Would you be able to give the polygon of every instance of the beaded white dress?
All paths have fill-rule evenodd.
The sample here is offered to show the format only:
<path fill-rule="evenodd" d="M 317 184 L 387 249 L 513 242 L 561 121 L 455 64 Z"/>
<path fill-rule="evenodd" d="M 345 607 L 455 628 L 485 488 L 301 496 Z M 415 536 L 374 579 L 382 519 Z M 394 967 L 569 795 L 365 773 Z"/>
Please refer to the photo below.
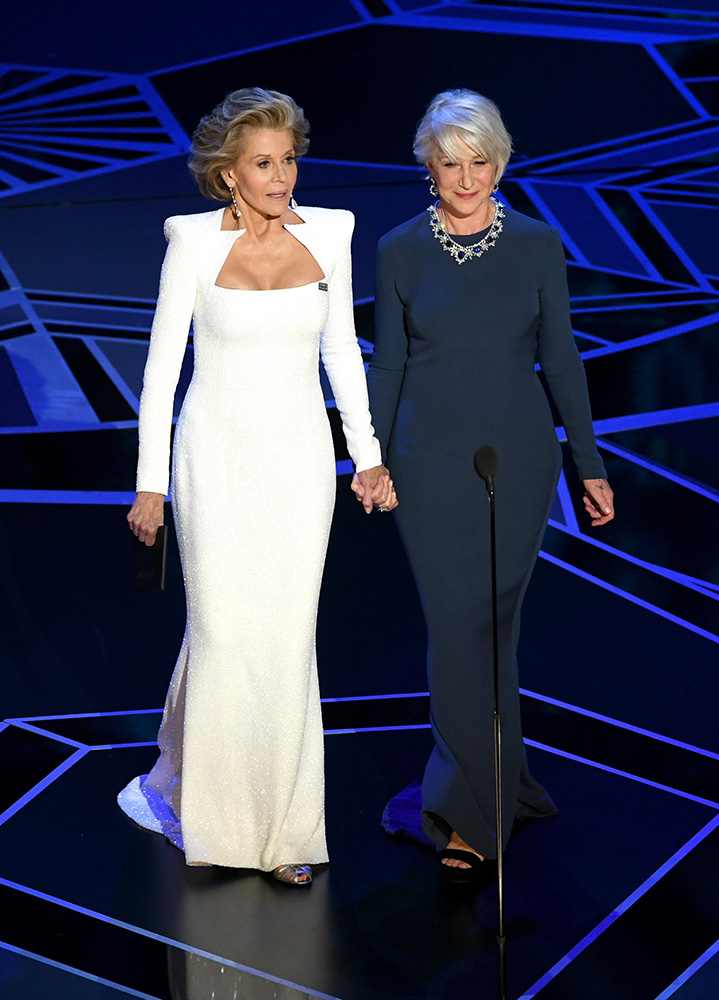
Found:
<path fill-rule="evenodd" d="M 354 332 L 351 283 L 350 242 L 354 221 L 350 212 L 303 207 L 297 211 L 304 223 L 285 227 L 312 253 L 325 278 L 299 287 L 260 292 L 216 286 L 215 282 L 233 242 L 243 234 L 221 230 L 222 211 L 169 219 L 164 227 L 168 242 L 141 399 L 138 489 L 166 494 L 172 405 L 191 318 L 194 326 L 194 372 L 177 425 L 173 451 L 172 501 L 186 589 L 187 628 L 168 694 L 159 738 L 160 758 L 149 775 L 134 779 L 117 797 L 121 808 L 140 825 L 162 833 L 185 852 L 187 862 L 270 870 L 283 863 L 320 863 L 328 860 L 324 826 L 323 740 L 315 652 L 315 629 L 319 592 L 335 495 L 335 458 L 318 368 L 320 351 L 341 416 L 348 447 L 358 471 L 381 464 L 380 450 L 371 427 L 363 363 Z"/>

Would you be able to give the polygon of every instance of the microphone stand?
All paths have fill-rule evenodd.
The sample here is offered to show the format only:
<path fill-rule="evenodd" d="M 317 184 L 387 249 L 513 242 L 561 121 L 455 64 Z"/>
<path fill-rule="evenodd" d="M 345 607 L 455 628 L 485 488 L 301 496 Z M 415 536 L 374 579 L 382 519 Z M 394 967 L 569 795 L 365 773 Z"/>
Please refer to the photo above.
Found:
<path fill-rule="evenodd" d="M 497 586 L 494 480 L 498 465 L 498 457 L 496 451 L 488 445 L 477 449 L 474 459 L 475 468 L 479 476 L 484 480 L 488 495 L 490 510 L 490 561 L 492 608 L 493 674 L 494 705 L 493 710 L 495 808 L 495 828 L 497 848 L 498 898 L 498 930 L 497 934 L 499 970 L 499 1000 L 506 1000 L 505 932 L 504 927 L 504 878 L 502 759 L 501 721 L 499 689 Z"/>

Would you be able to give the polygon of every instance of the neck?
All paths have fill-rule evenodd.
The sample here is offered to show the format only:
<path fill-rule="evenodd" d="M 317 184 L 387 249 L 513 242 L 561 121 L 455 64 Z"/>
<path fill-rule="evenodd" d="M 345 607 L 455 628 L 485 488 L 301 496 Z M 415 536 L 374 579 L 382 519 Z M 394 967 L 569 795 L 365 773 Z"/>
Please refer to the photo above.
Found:
<path fill-rule="evenodd" d="M 229 218 L 234 224 L 231 228 L 246 230 L 246 236 L 251 240 L 256 240 L 261 242 L 269 240 L 282 229 L 284 223 L 288 221 L 288 216 L 294 215 L 289 209 L 280 216 L 265 216 L 249 206 L 239 203 L 241 215 L 237 218 L 232 208 L 228 206 Z"/>
<path fill-rule="evenodd" d="M 459 235 L 469 235 L 480 231 L 491 225 L 496 213 L 494 202 L 490 199 L 469 217 L 454 216 L 451 211 L 444 203 L 440 202 L 438 213 L 443 226 L 448 233 Z"/>
<path fill-rule="evenodd" d="M 271 239 L 274 234 L 278 233 L 281 229 L 285 220 L 284 215 L 280 216 L 265 216 L 252 209 L 248 208 L 247 210 L 242 210 L 243 214 L 239 221 L 241 227 L 246 229 L 247 233 L 246 235 L 253 239 L 260 241 Z"/>

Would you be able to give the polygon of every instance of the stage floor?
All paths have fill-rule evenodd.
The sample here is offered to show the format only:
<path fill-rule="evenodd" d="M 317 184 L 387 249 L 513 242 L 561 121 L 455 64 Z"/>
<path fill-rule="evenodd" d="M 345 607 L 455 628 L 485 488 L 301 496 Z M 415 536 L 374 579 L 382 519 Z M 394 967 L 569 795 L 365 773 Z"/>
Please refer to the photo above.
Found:
<path fill-rule="evenodd" d="M 136 558 L 124 518 L 134 482 L 138 403 L 168 216 L 209 210 L 185 170 L 190 132 L 228 89 L 257 84 L 291 92 L 312 121 L 311 154 L 300 163 L 299 203 L 352 209 L 355 319 L 365 360 L 373 350 L 373 260 L 377 237 L 427 207 L 425 174 L 411 162 L 411 133 L 430 96 L 444 88 L 470 86 L 498 100 L 517 148 L 498 193 L 507 206 L 558 227 L 566 249 L 575 334 L 587 373 L 598 441 L 617 499 L 618 519 L 601 531 L 588 530 L 568 461 L 523 612 L 520 669 L 524 731 L 532 768 L 559 806 L 559 817 L 528 825 L 511 838 L 506 857 L 507 1000 L 705 1000 L 719 996 L 719 748 L 715 675 L 719 640 L 719 319 L 719 121 L 717 0 L 612 3 L 332 0 L 304 6 L 276 0 L 211 17 L 195 4 L 149 5 L 129 0 L 120 12 L 81 0 L 69 10 L 42 1 L 6 17 L 0 37 L 0 719 L 0 1000 L 207 1000 L 471 1000 L 497 996 L 496 883 L 470 894 L 444 886 L 433 851 L 387 838 L 378 825 L 386 800 L 420 776 L 429 748 L 424 621 L 392 517 L 364 517 L 348 487 L 350 465 L 330 387 L 321 375 L 336 451 L 338 496 L 320 605 L 318 655 L 326 735 L 328 833 L 331 859 L 308 888 L 292 889 L 249 871 L 187 868 L 175 847 L 132 824 L 115 804 L 117 791 L 153 764 L 159 713 L 184 628 L 184 599 L 176 542 L 170 538 L 165 592 L 133 588 Z M 178 410 L 194 364 L 190 335 L 176 405 Z M 391 599 L 376 583 L 391 580 Z"/>

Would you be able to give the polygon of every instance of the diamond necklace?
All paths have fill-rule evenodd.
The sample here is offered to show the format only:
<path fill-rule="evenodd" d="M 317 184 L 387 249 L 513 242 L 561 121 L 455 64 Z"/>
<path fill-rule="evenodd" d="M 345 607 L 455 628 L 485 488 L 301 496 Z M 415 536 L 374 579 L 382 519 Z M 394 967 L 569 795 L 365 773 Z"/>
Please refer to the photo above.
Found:
<path fill-rule="evenodd" d="M 442 225 L 435 204 L 431 204 L 427 210 L 430 216 L 429 222 L 435 238 L 438 239 L 444 250 L 448 251 L 458 264 L 462 264 L 467 260 L 480 257 L 485 251 L 494 246 L 503 228 L 504 206 L 498 199 L 491 197 L 490 201 L 495 205 L 495 216 L 488 233 L 477 243 L 465 246 L 455 241 Z"/>

